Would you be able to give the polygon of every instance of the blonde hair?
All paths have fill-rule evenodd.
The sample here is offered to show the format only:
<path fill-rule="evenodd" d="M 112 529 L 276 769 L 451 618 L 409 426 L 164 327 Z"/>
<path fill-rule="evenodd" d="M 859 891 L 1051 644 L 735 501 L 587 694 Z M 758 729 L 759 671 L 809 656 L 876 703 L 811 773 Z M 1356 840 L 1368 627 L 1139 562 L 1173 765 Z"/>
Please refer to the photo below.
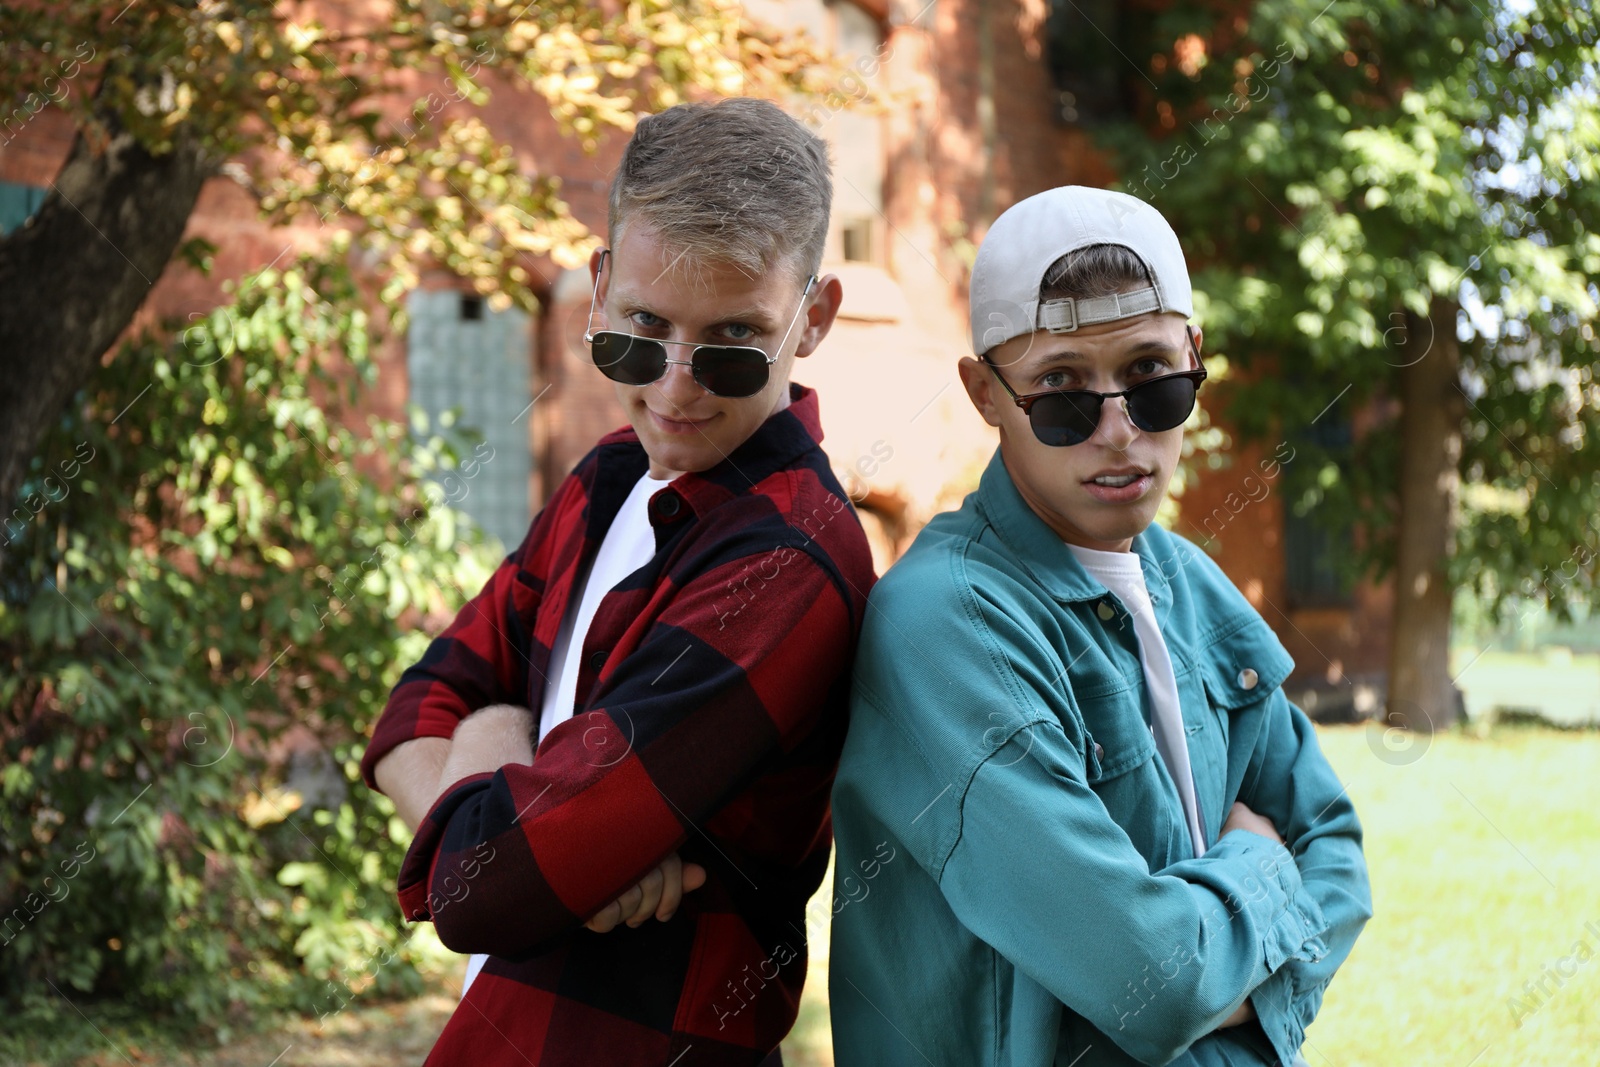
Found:
<path fill-rule="evenodd" d="M 818 272 L 828 232 L 833 188 L 826 143 L 768 100 L 730 97 L 713 103 L 685 103 L 640 120 L 622 156 L 610 189 L 608 234 L 613 249 L 627 224 L 643 222 L 684 253 L 682 260 L 693 273 L 710 261 L 733 265 L 753 277 L 786 265 L 801 279 Z"/>

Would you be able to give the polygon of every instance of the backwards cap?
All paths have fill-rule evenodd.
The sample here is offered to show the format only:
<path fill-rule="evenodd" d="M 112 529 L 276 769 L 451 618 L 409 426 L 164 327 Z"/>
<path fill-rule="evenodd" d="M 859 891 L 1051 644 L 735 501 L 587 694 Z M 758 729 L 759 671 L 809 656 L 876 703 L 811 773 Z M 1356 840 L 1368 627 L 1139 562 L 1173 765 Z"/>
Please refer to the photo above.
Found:
<path fill-rule="evenodd" d="M 1042 329 L 1056 333 L 1073 331 L 1082 326 L 1153 312 L 1178 312 L 1189 318 L 1193 313 L 1191 285 L 1184 257 L 1175 232 L 1156 208 L 1128 194 L 1082 186 L 1062 186 L 1028 197 L 1003 212 L 987 231 L 976 258 L 970 285 L 971 342 L 977 356 L 1012 338 Z M 1155 284 L 1135 291 L 1085 299 L 1063 298 L 1040 303 L 1039 296 L 1046 271 L 1061 256 L 1099 243 L 1125 246 L 1142 261 Z"/>

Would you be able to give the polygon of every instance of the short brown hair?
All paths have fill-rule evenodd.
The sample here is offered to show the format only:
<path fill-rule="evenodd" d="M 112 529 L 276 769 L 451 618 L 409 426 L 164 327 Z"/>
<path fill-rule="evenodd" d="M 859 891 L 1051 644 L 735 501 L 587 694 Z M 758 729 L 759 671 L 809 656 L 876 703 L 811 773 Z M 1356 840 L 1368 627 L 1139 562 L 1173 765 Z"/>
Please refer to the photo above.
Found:
<path fill-rule="evenodd" d="M 1153 284 L 1146 266 L 1131 249 L 1119 244 L 1096 244 L 1075 250 L 1055 260 L 1047 270 L 1041 284 L 1040 302 L 1058 299 L 1087 299 L 1144 288 Z"/>
<path fill-rule="evenodd" d="M 730 97 L 713 103 L 684 103 L 640 120 L 623 154 L 609 193 L 609 240 L 614 248 L 626 223 L 637 220 L 649 223 L 668 241 L 684 249 L 692 270 L 707 261 L 729 263 L 755 277 L 780 265 L 793 266 L 799 278 L 818 272 L 828 233 L 832 190 L 827 144 L 768 100 Z"/>

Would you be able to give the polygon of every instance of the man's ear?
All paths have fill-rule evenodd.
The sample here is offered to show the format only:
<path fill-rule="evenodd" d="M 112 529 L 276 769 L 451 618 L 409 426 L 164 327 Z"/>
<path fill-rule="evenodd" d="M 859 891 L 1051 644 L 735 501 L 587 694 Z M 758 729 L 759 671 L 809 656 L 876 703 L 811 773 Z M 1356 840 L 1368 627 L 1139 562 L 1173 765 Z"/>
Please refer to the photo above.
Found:
<path fill-rule="evenodd" d="M 589 313 L 584 323 L 585 337 L 592 330 L 610 328 L 604 311 L 610 282 L 615 266 L 614 257 L 609 249 L 602 247 L 592 251 L 588 264 L 591 277 L 592 301 L 581 309 Z M 597 317 L 600 325 L 596 325 Z"/>
<path fill-rule="evenodd" d="M 965 356 L 958 364 L 958 373 L 969 398 L 988 425 L 1000 427 L 1000 418 L 995 390 L 997 385 L 989 368 L 977 359 Z"/>
<path fill-rule="evenodd" d="M 1192 332 L 1193 340 L 1193 349 L 1189 354 L 1190 361 L 1195 361 L 1195 365 L 1189 369 L 1201 369 L 1197 358 L 1199 354 L 1203 353 L 1203 330 L 1199 327 L 1185 327 Z"/>
<path fill-rule="evenodd" d="M 814 287 L 812 294 L 806 298 L 810 304 L 805 312 L 799 343 L 795 351 L 795 358 L 802 358 L 811 354 L 828 334 L 842 304 L 842 284 L 835 274 L 825 275 Z"/>

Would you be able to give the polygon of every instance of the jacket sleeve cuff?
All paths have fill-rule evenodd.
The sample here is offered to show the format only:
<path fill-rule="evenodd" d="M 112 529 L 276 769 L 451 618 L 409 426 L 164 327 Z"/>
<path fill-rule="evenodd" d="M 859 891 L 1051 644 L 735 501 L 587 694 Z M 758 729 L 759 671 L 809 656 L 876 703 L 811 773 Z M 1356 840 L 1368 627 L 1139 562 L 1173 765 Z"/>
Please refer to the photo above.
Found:
<path fill-rule="evenodd" d="M 1320 906 L 1311 893 L 1299 884 L 1298 874 L 1286 908 L 1268 930 L 1265 937 L 1265 961 L 1269 973 L 1276 973 L 1285 962 L 1292 960 L 1317 962 L 1327 955 L 1328 949 L 1322 937 L 1329 927 Z"/>
<path fill-rule="evenodd" d="M 1273 974 L 1250 994 L 1250 1002 L 1255 1011 L 1256 1019 L 1273 1053 L 1273 1062 L 1280 1067 L 1291 1067 L 1304 1041 L 1304 1026 L 1294 1006 L 1294 968 L 1286 968 Z"/>
<path fill-rule="evenodd" d="M 463 778 L 435 800 L 420 824 L 402 862 L 398 880 L 397 893 L 403 918 L 413 922 L 433 920 L 434 913 L 447 905 L 450 898 L 437 896 L 433 891 L 434 874 L 451 816 L 473 795 L 489 788 L 496 771 L 484 771 Z"/>
<path fill-rule="evenodd" d="M 1305 1022 L 1296 1007 L 1295 968 L 1284 965 L 1292 961 L 1317 963 L 1329 953 L 1324 937 L 1329 925 L 1317 900 L 1305 887 L 1291 859 L 1278 870 L 1280 884 L 1287 894 L 1287 905 L 1264 934 L 1264 955 L 1269 977 L 1252 991 L 1250 998 L 1258 1023 L 1272 1050 L 1275 1063 L 1282 1067 L 1291 1067 L 1304 1041 Z"/>
<path fill-rule="evenodd" d="M 1288 960 L 1319 961 L 1329 952 L 1321 936 L 1329 930 L 1329 924 L 1317 900 L 1304 885 L 1292 854 L 1279 842 L 1242 829 L 1231 833 L 1205 855 L 1221 855 L 1225 844 L 1244 850 L 1255 868 L 1254 874 L 1267 883 L 1265 898 L 1276 902 L 1271 919 L 1263 924 L 1262 939 L 1263 960 L 1268 974 L 1274 973 Z"/>

